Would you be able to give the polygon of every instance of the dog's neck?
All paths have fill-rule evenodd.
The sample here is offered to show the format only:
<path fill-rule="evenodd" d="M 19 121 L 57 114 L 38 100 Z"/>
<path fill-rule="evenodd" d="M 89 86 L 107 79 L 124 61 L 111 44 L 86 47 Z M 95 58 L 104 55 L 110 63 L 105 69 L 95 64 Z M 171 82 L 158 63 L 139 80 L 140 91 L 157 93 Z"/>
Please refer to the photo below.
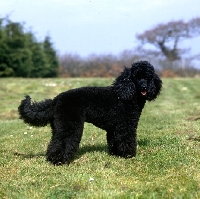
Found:
<path fill-rule="evenodd" d="M 139 110 L 137 111 L 142 112 L 142 108 L 143 109 L 146 102 L 146 98 L 142 96 L 137 96 L 137 95 L 131 100 L 122 100 L 119 98 L 118 98 L 122 104 L 123 104 L 125 109 L 130 109 Z"/>

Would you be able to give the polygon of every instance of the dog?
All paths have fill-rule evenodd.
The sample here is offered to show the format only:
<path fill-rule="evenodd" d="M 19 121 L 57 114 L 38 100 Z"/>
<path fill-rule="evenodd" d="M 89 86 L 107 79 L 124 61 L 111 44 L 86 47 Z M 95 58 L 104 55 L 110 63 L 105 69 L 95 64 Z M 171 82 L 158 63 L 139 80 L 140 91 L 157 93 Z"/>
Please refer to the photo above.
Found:
<path fill-rule="evenodd" d="M 137 143 L 136 139 L 137 135 L 136 131 L 141 113 L 146 101 L 151 101 L 156 99 L 160 92 L 162 87 L 162 81 L 156 73 L 153 66 L 148 61 L 139 61 L 132 64 L 130 68 L 125 67 L 123 71 L 114 81 L 110 86 L 104 87 L 83 87 L 70 90 L 61 93 L 53 99 L 49 99 L 39 102 L 31 102 L 31 98 L 27 95 L 21 102 L 18 108 L 20 117 L 24 122 L 34 126 L 41 127 L 50 124 L 52 131 L 52 135 L 51 140 L 47 148 L 46 157 L 47 160 L 55 165 L 68 164 L 73 160 L 75 154 L 78 150 L 82 135 L 85 122 L 91 123 L 107 132 L 107 141 L 109 153 L 112 155 L 128 158 L 136 156 Z"/>

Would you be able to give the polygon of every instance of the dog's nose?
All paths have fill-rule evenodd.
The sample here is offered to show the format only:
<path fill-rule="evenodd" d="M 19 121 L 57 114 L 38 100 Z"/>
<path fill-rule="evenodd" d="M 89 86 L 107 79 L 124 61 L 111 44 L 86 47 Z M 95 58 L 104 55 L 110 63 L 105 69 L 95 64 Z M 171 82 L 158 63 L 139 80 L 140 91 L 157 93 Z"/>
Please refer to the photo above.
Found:
<path fill-rule="evenodd" d="M 142 90 L 146 90 L 147 89 L 146 86 L 142 86 Z"/>

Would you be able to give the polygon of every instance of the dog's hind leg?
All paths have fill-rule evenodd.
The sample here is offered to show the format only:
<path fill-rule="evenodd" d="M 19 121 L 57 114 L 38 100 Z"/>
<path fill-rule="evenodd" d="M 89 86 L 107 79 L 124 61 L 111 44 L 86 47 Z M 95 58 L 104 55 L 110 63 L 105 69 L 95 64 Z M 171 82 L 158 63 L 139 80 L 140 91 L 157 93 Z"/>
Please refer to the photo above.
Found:
<path fill-rule="evenodd" d="M 80 123 L 76 122 L 68 122 L 70 121 L 66 122 L 65 123 L 64 127 L 61 123 L 54 125 L 53 134 L 51 140 L 48 146 L 46 156 L 47 156 L 47 160 L 54 164 L 54 165 L 58 165 L 66 163 L 69 164 L 70 162 L 73 158 L 79 147 L 79 144 L 82 136 L 83 128 L 83 122 Z M 62 125 L 62 128 L 56 128 L 54 127 L 57 126 L 61 127 Z"/>

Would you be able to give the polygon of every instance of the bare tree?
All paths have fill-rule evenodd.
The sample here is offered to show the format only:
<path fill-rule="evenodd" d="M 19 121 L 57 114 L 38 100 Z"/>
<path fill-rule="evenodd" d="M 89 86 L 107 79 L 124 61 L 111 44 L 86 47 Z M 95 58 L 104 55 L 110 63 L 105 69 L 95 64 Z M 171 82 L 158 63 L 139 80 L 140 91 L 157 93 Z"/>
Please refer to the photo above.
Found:
<path fill-rule="evenodd" d="M 181 21 L 183 20 L 176 21 L 172 21 L 165 24 L 159 24 L 155 27 L 149 30 L 146 30 L 144 33 L 136 35 L 136 38 L 140 41 L 142 45 L 149 44 L 150 44 L 157 48 L 161 54 L 165 56 L 169 61 L 173 61 L 178 60 L 180 59 L 182 54 L 186 52 L 187 49 L 180 49 L 179 46 L 180 42 L 186 39 L 193 37 L 199 36 L 200 34 L 200 18 L 195 18 L 187 22 Z"/>

